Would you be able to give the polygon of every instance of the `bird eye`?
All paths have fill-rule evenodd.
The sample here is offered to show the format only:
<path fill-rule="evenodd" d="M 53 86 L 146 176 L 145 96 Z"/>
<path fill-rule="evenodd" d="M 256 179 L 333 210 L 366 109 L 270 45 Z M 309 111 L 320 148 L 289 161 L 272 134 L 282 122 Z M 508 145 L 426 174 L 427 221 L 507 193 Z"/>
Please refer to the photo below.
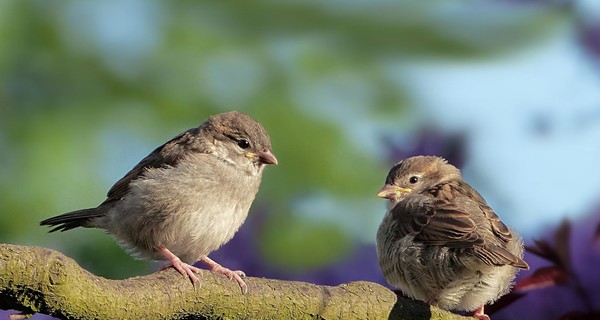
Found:
<path fill-rule="evenodd" d="M 420 179 L 416 176 L 412 176 L 409 180 L 410 183 L 413 184 L 417 183 L 419 180 Z"/>
<path fill-rule="evenodd" d="M 239 139 L 238 141 L 237 139 L 237 144 L 240 148 L 245 149 L 249 148 L 250 147 L 250 143 L 245 139 Z"/>

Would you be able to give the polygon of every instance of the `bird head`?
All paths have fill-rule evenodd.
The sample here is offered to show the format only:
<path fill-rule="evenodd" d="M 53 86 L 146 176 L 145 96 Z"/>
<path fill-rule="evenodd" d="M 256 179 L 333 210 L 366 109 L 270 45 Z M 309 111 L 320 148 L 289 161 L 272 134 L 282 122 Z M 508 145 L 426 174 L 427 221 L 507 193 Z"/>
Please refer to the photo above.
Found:
<path fill-rule="evenodd" d="M 444 159 L 440 157 L 430 156 L 416 156 L 401 161 L 392 167 L 387 177 L 384 185 L 377 194 L 378 197 L 388 199 L 393 205 L 408 195 L 421 193 L 440 183 L 454 179 L 462 179 L 459 170 Z"/>
<path fill-rule="evenodd" d="M 253 174 L 261 173 L 264 165 L 273 164 L 278 164 L 278 160 L 273 153 L 270 138 L 263 126 L 251 117 L 241 112 L 233 111 L 216 115 L 210 118 L 202 125 L 202 129 L 210 136 L 212 136 L 214 154 L 224 160 Z"/>

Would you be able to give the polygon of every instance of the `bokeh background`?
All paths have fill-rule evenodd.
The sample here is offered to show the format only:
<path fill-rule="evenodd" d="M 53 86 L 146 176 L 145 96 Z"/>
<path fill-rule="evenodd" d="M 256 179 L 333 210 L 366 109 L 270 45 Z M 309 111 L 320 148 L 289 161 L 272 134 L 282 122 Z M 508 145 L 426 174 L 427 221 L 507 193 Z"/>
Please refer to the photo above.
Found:
<path fill-rule="evenodd" d="M 154 272 L 158 265 L 131 259 L 110 237 L 98 230 L 78 230 L 52 235 L 38 221 L 63 212 L 99 205 L 109 187 L 155 147 L 216 113 L 238 109 L 258 119 L 269 131 L 280 165 L 268 168 L 248 221 L 233 240 L 211 256 L 227 267 L 244 269 L 249 276 L 300 280 L 332 285 L 361 279 L 385 284 L 377 264 L 374 243 L 376 230 L 385 212 L 385 202 L 374 197 L 392 164 L 416 153 L 442 155 L 461 168 L 466 179 L 479 190 L 501 217 L 527 239 L 552 238 L 552 231 L 568 216 L 581 240 L 577 246 L 585 257 L 580 268 L 598 270 L 600 246 L 591 241 L 600 212 L 600 0 L 379 1 L 253 1 L 231 2 L 121 0 L 117 1 L 12 1 L 0 1 L 0 242 L 53 248 L 66 254 L 97 275 L 118 279 Z M 549 288 L 535 291 L 498 312 L 494 319 L 552 319 L 577 308 L 599 309 L 600 301 L 581 307 L 575 302 L 558 308 Z M 591 293 L 600 289 L 597 271 L 584 274 Z M 569 287 L 563 285 L 562 297 L 572 295 Z"/>

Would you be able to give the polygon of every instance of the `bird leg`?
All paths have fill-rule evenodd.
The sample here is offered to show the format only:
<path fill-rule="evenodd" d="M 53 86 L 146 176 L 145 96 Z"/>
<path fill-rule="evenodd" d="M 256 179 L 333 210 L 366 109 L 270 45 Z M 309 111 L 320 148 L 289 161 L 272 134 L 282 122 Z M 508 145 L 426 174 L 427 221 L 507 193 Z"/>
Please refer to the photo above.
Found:
<path fill-rule="evenodd" d="M 170 265 L 167 265 L 161 269 L 164 269 L 172 266 L 183 275 L 187 275 L 192 282 L 193 286 L 197 282 L 199 282 L 199 280 L 195 273 L 200 273 L 201 269 L 188 264 L 183 262 L 175 255 L 165 247 L 161 247 L 160 250 L 163 255 L 170 261 Z"/>
<path fill-rule="evenodd" d="M 478 319 L 481 320 L 491 320 L 489 316 L 484 313 L 484 305 L 483 305 L 476 309 L 476 310 L 473 315 L 473 317 Z"/>
<path fill-rule="evenodd" d="M 208 266 L 212 272 L 218 273 L 222 274 L 231 280 L 235 279 L 243 293 L 247 293 L 248 291 L 247 285 L 245 283 L 241 278 L 246 276 L 244 272 L 240 270 L 233 271 L 227 268 L 223 267 L 219 264 L 206 256 L 200 258 L 200 260 Z"/>

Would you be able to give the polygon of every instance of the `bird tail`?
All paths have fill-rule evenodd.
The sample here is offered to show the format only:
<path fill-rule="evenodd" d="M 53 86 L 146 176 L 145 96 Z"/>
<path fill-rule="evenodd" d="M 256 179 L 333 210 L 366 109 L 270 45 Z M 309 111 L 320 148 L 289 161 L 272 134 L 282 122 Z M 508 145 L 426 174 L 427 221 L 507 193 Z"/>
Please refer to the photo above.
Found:
<path fill-rule="evenodd" d="M 89 223 L 92 218 L 103 216 L 105 212 L 99 208 L 89 208 L 70 212 L 60 215 L 46 219 L 40 222 L 41 226 L 47 225 L 45 226 L 55 227 L 48 232 L 62 231 L 66 231 L 78 227 L 93 227 Z"/>

